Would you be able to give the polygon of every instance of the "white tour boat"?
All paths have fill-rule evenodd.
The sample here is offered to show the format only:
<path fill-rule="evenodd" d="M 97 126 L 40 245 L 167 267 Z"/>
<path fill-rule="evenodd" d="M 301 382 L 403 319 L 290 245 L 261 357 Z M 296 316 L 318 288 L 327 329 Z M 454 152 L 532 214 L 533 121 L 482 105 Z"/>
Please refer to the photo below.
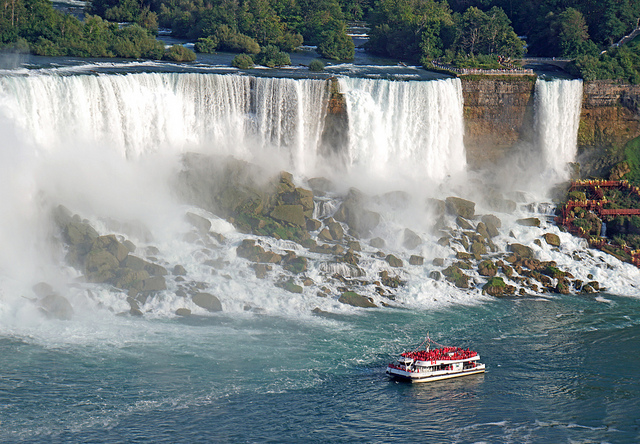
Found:
<path fill-rule="evenodd" d="M 415 351 L 402 353 L 396 362 L 388 365 L 386 372 L 389 376 L 395 379 L 414 383 L 435 381 L 485 372 L 485 365 L 479 362 L 480 357 L 478 353 L 470 350 L 457 347 L 447 347 L 436 343 L 428 337 Z M 439 348 L 431 348 L 431 343 L 436 344 Z M 420 350 L 426 341 L 427 345 L 424 350 Z"/>

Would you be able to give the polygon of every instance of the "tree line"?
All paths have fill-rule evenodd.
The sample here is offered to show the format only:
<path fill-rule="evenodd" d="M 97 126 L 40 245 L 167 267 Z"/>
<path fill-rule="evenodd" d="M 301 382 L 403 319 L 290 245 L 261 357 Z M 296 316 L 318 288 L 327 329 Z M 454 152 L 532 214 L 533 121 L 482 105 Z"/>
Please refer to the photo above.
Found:
<path fill-rule="evenodd" d="M 347 35 L 347 21 L 364 20 L 371 28 L 366 50 L 387 57 L 430 65 L 431 59 L 461 67 L 501 67 L 505 60 L 520 58 L 525 54 L 547 57 L 567 57 L 572 59 L 574 72 L 586 79 L 614 78 L 636 83 L 640 83 L 640 45 L 637 38 L 618 47 L 616 43 L 640 24 L 640 0 L 259 0 L 90 0 L 85 19 L 81 21 L 56 11 L 48 0 L 0 0 L 0 44 L 45 55 L 68 55 L 73 56 L 192 59 L 196 56 L 189 49 L 174 47 L 167 52 L 154 37 L 159 27 L 170 28 L 174 36 L 195 41 L 196 52 L 228 51 L 243 54 L 242 64 L 259 63 L 274 66 L 290 63 L 288 53 L 303 44 L 316 46 L 321 57 L 334 60 L 351 60 L 354 56 L 353 40 Z"/>

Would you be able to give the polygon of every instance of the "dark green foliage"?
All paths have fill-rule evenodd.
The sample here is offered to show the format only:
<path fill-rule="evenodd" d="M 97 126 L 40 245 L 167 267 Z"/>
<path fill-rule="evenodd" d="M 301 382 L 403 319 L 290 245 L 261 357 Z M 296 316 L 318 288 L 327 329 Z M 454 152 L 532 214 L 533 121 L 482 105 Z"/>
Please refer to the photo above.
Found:
<path fill-rule="evenodd" d="M 586 196 L 585 192 L 581 191 L 572 191 L 568 193 L 568 199 L 571 200 L 578 201 L 582 201 L 586 200 Z"/>
<path fill-rule="evenodd" d="M 290 58 L 288 54 L 282 51 L 280 51 L 278 47 L 273 45 L 268 45 L 262 49 L 259 54 L 256 55 L 255 60 L 256 64 L 263 65 L 271 68 L 276 67 L 283 66 L 291 64 Z"/>
<path fill-rule="evenodd" d="M 149 31 L 138 24 L 120 27 L 114 23 L 110 23 L 97 16 L 87 16 L 83 23 L 72 16 L 56 11 L 47 0 L 16 0 L 14 14 L 0 14 L 0 43 L 24 51 L 28 48 L 33 54 L 52 56 L 105 57 L 149 58 L 158 59 L 164 55 L 164 45 L 156 39 Z"/>
<path fill-rule="evenodd" d="M 196 60 L 196 54 L 191 50 L 181 45 L 176 44 L 170 47 L 165 53 L 163 59 L 169 60 L 177 62 L 191 62 Z"/>
<path fill-rule="evenodd" d="M 254 64 L 252 57 L 248 54 L 239 54 L 235 56 L 231 63 L 235 67 L 239 69 L 248 69 L 253 68 Z"/>
<path fill-rule="evenodd" d="M 217 40 L 217 46 L 219 50 L 223 51 L 243 53 L 256 54 L 260 53 L 260 46 L 256 40 L 246 35 L 234 31 L 226 25 L 222 25 L 216 32 L 214 36 L 209 38 Z"/>
<path fill-rule="evenodd" d="M 318 53 L 323 57 L 335 60 L 350 60 L 354 58 L 355 48 L 352 40 L 346 33 L 346 27 L 343 25 L 339 27 L 325 31 L 321 34 L 321 41 L 318 46 Z"/>
<path fill-rule="evenodd" d="M 196 52 L 212 54 L 216 52 L 219 43 L 218 39 L 213 36 L 203 38 L 199 38 L 195 44 L 194 48 Z"/>
<path fill-rule="evenodd" d="M 312 71 L 318 72 L 323 71 L 325 67 L 323 62 L 317 59 L 313 59 L 309 64 L 309 70 Z"/>

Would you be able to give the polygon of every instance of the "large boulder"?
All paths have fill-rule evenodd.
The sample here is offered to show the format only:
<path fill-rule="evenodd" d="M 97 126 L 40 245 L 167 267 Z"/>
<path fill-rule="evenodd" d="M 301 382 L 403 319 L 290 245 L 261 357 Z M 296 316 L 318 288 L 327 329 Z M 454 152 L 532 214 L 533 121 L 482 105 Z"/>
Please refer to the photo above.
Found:
<path fill-rule="evenodd" d="M 71 305 L 65 297 L 55 294 L 50 294 L 39 300 L 39 305 L 41 309 L 47 317 L 63 320 L 69 320 L 73 317 L 74 311 Z"/>
<path fill-rule="evenodd" d="M 449 214 L 456 216 L 460 216 L 466 219 L 473 219 L 475 215 L 475 203 L 461 198 L 455 197 L 447 197 L 445 201 L 446 205 L 446 209 Z"/>
<path fill-rule="evenodd" d="M 358 294 L 352 291 L 346 291 L 339 297 L 338 301 L 345 304 L 357 307 L 366 308 L 372 308 L 377 307 L 375 303 L 373 303 L 372 299 Z"/>
<path fill-rule="evenodd" d="M 282 222 L 288 223 L 306 229 L 306 222 L 304 214 L 304 209 L 302 205 L 296 205 L 279 205 L 274 208 L 270 215 L 272 218 Z"/>
<path fill-rule="evenodd" d="M 349 192 L 346 198 L 333 216 L 338 221 L 346 223 L 355 234 L 366 237 L 370 235 L 372 230 L 378 226 L 381 220 L 381 216 L 377 213 L 364 208 L 367 199 L 363 193 L 356 189 L 352 188 Z"/>
<path fill-rule="evenodd" d="M 555 234 L 551 233 L 545 233 L 543 236 L 547 244 L 548 244 L 555 247 L 559 247 L 561 242 L 559 236 Z"/>
<path fill-rule="evenodd" d="M 421 237 L 413 231 L 407 228 L 403 231 L 403 245 L 406 249 L 411 250 L 415 249 L 422 244 L 423 241 Z"/>
<path fill-rule="evenodd" d="M 535 259 L 535 254 L 531 248 L 517 243 L 508 245 L 508 250 L 512 252 L 517 256 L 523 259 Z"/>
<path fill-rule="evenodd" d="M 516 222 L 520 225 L 530 227 L 540 227 L 541 223 L 540 219 L 533 217 L 528 218 L 518 219 Z"/>
<path fill-rule="evenodd" d="M 192 299 L 194 304 L 211 312 L 217 312 L 222 311 L 222 306 L 220 300 L 215 296 L 209 293 L 202 292 L 194 295 Z"/>
<path fill-rule="evenodd" d="M 385 259 L 388 264 L 392 267 L 401 267 L 404 265 L 402 260 L 391 254 L 388 254 Z"/>

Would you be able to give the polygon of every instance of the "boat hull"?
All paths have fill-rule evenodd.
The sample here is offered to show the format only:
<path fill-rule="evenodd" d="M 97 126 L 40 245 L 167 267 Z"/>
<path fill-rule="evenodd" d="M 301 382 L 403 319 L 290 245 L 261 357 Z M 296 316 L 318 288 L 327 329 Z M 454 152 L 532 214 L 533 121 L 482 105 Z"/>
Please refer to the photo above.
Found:
<path fill-rule="evenodd" d="M 414 383 L 430 382 L 477 374 L 485 372 L 485 367 L 483 365 L 475 368 L 454 372 L 449 372 L 434 374 L 428 374 L 432 372 L 409 372 L 394 368 L 388 368 L 386 372 L 388 376 L 396 380 Z"/>

